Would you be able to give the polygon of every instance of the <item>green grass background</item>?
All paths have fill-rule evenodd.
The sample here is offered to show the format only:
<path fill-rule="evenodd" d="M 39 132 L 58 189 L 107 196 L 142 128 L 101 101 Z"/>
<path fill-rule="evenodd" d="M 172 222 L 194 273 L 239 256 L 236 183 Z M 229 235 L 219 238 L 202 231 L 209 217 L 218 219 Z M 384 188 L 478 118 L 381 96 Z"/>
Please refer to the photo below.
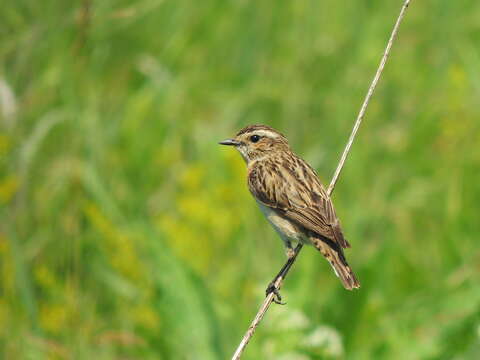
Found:
<path fill-rule="evenodd" d="M 162 0 L 116 1 L 4 0 L 0 12 L 0 359 L 229 359 L 263 298 L 264 289 L 285 259 L 280 240 L 261 215 L 246 188 L 245 165 L 236 151 L 216 144 L 249 123 L 265 123 L 287 134 L 293 148 L 313 165 L 327 184 L 334 170 L 401 5 L 401 1 L 275 0 Z M 480 359 L 480 221 L 480 2 L 471 0 L 425 0 L 412 2 L 383 76 L 333 197 L 352 249 L 346 253 L 363 286 L 359 291 L 345 292 L 322 257 L 310 247 L 303 252 L 285 284 L 283 294 L 289 305 L 272 307 L 242 359 Z"/>

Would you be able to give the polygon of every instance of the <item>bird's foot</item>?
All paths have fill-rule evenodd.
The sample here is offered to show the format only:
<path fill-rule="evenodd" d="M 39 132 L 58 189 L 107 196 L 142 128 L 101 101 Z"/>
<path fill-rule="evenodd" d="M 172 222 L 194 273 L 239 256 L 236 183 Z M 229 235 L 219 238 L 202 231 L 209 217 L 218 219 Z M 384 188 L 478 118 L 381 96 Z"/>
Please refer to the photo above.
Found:
<path fill-rule="evenodd" d="M 272 281 L 268 286 L 266 290 L 266 296 L 270 295 L 272 293 L 274 294 L 273 301 L 274 302 L 277 304 L 281 305 L 285 305 L 286 303 L 281 301 L 282 299 L 281 294 L 280 296 L 279 288 L 275 285 L 275 281 Z"/>

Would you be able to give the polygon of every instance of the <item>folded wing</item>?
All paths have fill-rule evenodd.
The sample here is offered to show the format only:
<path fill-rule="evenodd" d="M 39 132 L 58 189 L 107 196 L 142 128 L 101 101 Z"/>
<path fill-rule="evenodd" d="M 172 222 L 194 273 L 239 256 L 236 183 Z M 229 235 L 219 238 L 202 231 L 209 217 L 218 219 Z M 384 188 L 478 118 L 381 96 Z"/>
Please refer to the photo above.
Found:
<path fill-rule="evenodd" d="M 260 202 L 282 214 L 286 218 L 302 226 L 307 230 L 331 241 L 341 247 L 346 248 L 351 246 L 344 237 L 332 203 L 325 191 L 313 169 L 301 159 L 293 155 L 287 161 L 273 160 L 269 163 L 259 162 L 250 169 L 248 180 L 248 185 L 251 192 Z"/>

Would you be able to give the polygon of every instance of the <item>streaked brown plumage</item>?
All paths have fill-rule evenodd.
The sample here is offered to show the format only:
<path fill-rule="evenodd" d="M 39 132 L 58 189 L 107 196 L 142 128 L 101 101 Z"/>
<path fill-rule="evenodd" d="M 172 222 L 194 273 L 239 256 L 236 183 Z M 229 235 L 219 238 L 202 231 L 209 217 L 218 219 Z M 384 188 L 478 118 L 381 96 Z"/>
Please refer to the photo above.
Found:
<path fill-rule="evenodd" d="M 313 169 L 303 160 L 292 152 L 287 140 L 283 135 L 272 128 L 264 125 L 250 125 L 239 131 L 235 138 L 221 142 L 221 144 L 235 146 L 247 163 L 248 173 L 248 186 L 250 191 L 255 198 L 264 214 L 283 240 L 287 249 L 287 256 L 292 256 L 293 252 L 292 242 L 299 242 L 315 246 L 330 263 L 346 289 L 350 290 L 361 287 L 345 258 L 343 248 L 351 247 L 345 238 L 331 201 Z"/>

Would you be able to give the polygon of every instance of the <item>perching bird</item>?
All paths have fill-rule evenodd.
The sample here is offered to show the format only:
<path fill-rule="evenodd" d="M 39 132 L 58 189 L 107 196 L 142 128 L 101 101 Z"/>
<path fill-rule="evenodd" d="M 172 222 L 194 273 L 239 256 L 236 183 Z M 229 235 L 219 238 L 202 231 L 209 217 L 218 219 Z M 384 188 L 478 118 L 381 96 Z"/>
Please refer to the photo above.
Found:
<path fill-rule="evenodd" d="M 361 287 L 345 258 L 343 249 L 351 247 L 344 236 L 338 219 L 330 199 L 312 167 L 292 152 L 287 140 L 283 135 L 272 128 L 264 125 L 251 125 L 241 129 L 233 139 L 224 140 L 219 144 L 234 146 L 240 153 L 246 162 L 248 170 L 248 187 L 265 216 L 283 240 L 286 247 L 287 256 L 291 258 L 294 254 L 293 244 L 298 242 L 309 245 L 313 245 L 329 262 L 345 288 L 349 290 Z"/>

